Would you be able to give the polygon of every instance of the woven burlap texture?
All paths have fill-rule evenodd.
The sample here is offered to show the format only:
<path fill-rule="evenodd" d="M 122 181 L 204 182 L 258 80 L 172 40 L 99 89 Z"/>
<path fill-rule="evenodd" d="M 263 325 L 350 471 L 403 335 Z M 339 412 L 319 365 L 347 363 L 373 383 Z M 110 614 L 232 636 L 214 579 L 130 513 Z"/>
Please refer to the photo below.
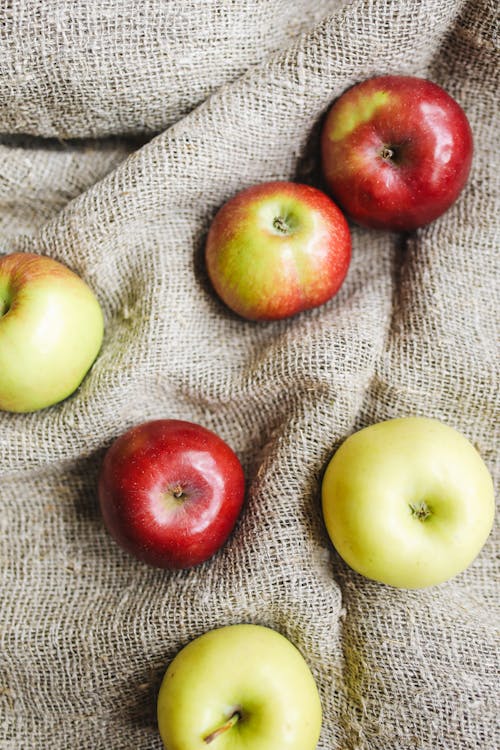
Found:
<path fill-rule="evenodd" d="M 250 622 L 274 627 L 298 645 L 314 672 L 325 711 L 320 750 L 492 750 L 499 745 L 495 632 L 498 572 L 492 536 L 470 569 L 445 585 L 412 593 L 366 581 L 346 567 L 330 546 L 320 515 L 319 482 L 327 460 L 347 434 L 375 421 L 410 414 L 433 416 L 462 431 L 477 447 L 494 475 L 498 417 L 497 343 L 498 123 L 496 116 L 499 61 L 494 42 L 497 2 L 451 0 L 323 2 L 180 0 L 11 0 L 0 7 L 0 251 L 35 251 L 57 258 L 76 271 L 94 288 L 106 315 L 106 336 L 100 356 L 78 392 L 62 404 L 32 415 L 0 414 L 1 583 L 0 632 L 0 747 L 4 750 L 161 750 L 155 719 L 156 695 L 163 672 L 177 650 L 198 634 L 227 623 Z M 322 119 L 330 103 L 356 81 L 387 72 L 423 75 L 444 86 L 466 110 L 475 138 L 475 159 L 467 189 L 444 217 L 409 237 L 353 228 L 353 261 L 341 293 L 325 306 L 280 323 L 252 324 L 233 316 L 212 293 L 201 256 L 207 229 L 216 209 L 239 189 L 268 179 L 298 179 L 321 187 L 317 141 Z M 103 527 L 96 496 L 96 479 L 103 453 L 115 437 L 132 425 L 159 416 L 194 420 L 216 431 L 239 453 L 249 481 L 245 511 L 228 545 L 209 562 L 188 572 L 159 571 L 138 563 L 117 547 Z"/>

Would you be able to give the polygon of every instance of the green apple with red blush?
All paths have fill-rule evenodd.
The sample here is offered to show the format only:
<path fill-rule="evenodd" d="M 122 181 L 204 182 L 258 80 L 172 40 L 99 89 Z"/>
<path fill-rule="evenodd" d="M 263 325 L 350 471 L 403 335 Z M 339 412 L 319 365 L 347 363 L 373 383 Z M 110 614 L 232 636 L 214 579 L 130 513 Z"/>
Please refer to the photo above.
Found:
<path fill-rule="evenodd" d="M 103 317 L 99 303 L 89 286 L 76 274 L 53 258 L 27 253 L 14 253 L 0 257 L 0 409 L 13 412 L 30 412 L 44 408 L 63 400 L 77 389 L 97 356 L 103 339 Z"/>
<path fill-rule="evenodd" d="M 212 630 L 192 641 L 179 652 L 166 671 L 158 694 L 157 711 L 159 730 L 166 750 L 296 750 L 315 750 L 320 736 L 322 715 L 320 698 L 312 673 L 298 649 L 286 638 L 270 628 L 248 624 L 236 624 Z"/>
<path fill-rule="evenodd" d="M 239 193 L 221 207 L 209 228 L 205 252 L 208 275 L 216 292 L 229 308 L 246 319 L 263 321 L 283 319 L 325 303 L 340 289 L 348 270 L 351 254 L 351 240 L 349 228 L 341 211 L 324 193 L 310 186 L 281 181 L 255 185 Z"/>
<path fill-rule="evenodd" d="M 473 147 L 471 128 L 464 112 L 457 102 L 437 84 L 421 78 L 389 75 L 368 79 L 346 91 L 330 108 L 324 124 L 321 139 L 323 173 L 331 195 L 354 221 L 368 227 L 404 231 L 412 230 L 427 224 L 443 214 L 455 201 L 466 183 L 471 166 Z"/>

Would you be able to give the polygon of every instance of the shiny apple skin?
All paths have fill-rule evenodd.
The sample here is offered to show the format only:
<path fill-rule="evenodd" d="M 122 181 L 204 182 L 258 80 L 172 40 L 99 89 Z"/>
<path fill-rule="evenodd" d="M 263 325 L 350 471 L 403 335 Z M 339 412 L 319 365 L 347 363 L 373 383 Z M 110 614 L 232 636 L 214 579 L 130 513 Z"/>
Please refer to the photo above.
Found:
<path fill-rule="evenodd" d="M 351 236 L 346 220 L 339 208 L 322 192 L 310 186 L 282 181 L 255 185 L 239 193 L 223 205 L 215 217 L 209 231 L 206 246 L 206 262 L 208 274 L 215 290 L 228 307 L 246 319 L 263 321 L 287 318 L 307 309 L 319 306 L 331 298 L 339 289 L 347 273 L 351 255 Z"/>
<path fill-rule="evenodd" d="M 322 165 L 325 179 L 332 196 L 354 221 L 367 227 L 404 231 L 412 230 L 430 223 L 446 211 L 455 201 L 466 183 L 470 170 L 473 151 L 472 131 L 464 111 L 441 87 L 425 79 L 402 76 L 383 76 L 364 81 L 344 93 L 333 105 L 326 118 L 321 137 Z"/>
<path fill-rule="evenodd" d="M 185 421 L 168 419 L 147 422 L 134 427 L 119 437 L 106 452 L 99 478 L 99 501 L 105 524 L 117 543 L 141 561 L 156 567 L 179 569 L 192 567 L 209 559 L 226 541 L 234 526 L 243 505 L 245 480 L 242 467 L 235 453 L 219 436 L 200 425 Z"/>

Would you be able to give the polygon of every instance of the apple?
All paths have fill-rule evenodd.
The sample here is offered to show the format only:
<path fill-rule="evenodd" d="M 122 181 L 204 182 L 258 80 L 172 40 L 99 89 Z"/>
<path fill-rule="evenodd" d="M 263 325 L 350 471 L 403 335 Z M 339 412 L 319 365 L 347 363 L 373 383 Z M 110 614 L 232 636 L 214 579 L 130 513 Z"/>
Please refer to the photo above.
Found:
<path fill-rule="evenodd" d="M 166 671 L 158 696 L 157 710 L 160 735 L 167 750 L 264 750 L 315 750 L 319 738 L 322 715 L 319 694 L 309 667 L 296 647 L 282 635 L 269 628 L 251 624 L 238 624 L 212 630 L 191 642 L 178 653 Z"/>
<path fill-rule="evenodd" d="M 368 227 L 406 231 L 428 224 L 446 211 L 456 199 L 466 182 L 470 171 L 473 148 L 472 134 L 466 115 L 456 101 L 439 86 L 427 80 L 404 76 L 383 76 L 364 81 L 344 93 L 331 107 L 323 127 L 321 140 L 323 173 L 331 194 L 354 221 Z"/>
<path fill-rule="evenodd" d="M 48 257 L 27 253 L 14 253 L 0 257 L 0 409 L 13 412 L 30 412 L 49 406 L 66 398 L 79 386 L 98 354 L 103 339 L 103 316 L 97 299 L 83 280 L 62 264 Z"/>
<path fill-rule="evenodd" d="M 322 483 L 322 501 L 325 524 L 332 542 L 343 559 L 356 571 L 369 578 L 397 587 L 412 589 L 438 584 L 463 571 L 479 553 L 492 527 L 494 512 L 494 496 L 492 479 L 478 452 L 466 438 L 454 429 L 436 420 L 418 417 L 406 417 L 378 423 L 353 434 L 340 447 L 328 465 Z"/>
<path fill-rule="evenodd" d="M 244 474 L 237 456 L 227 444 L 213 432 L 197 424 L 185 421 L 164 419 L 147 422 L 134 427 L 117 438 L 106 453 L 100 472 L 98 489 L 101 510 L 107 528 L 118 543 L 135 557 L 153 566 L 164 568 L 187 568 L 206 561 L 224 544 L 235 524 L 242 507 L 244 496 Z"/>
<path fill-rule="evenodd" d="M 341 211 L 323 192 L 306 185 L 276 181 L 253 186 L 239 193 L 222 206 L 216 215 L 209 229 L 206 245 L 206 262 L 208 274 L 215 290 L 228 307 L 241 316 L 250 320 L 278 320 L 323 304 L 338 291 L 347 273 L 351 254 L 351 240 L 348 225 Z"/>

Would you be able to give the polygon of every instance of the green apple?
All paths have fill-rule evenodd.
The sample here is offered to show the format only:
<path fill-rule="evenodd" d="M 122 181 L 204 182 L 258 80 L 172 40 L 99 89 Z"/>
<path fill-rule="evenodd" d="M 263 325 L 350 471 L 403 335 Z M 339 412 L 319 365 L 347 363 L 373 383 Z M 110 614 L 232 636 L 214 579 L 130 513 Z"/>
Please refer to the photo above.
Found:
<path fill-rule="evenodd" d="M 492 527 L 494 514 L 494 495 L 492 479 L 478 452 L 462 434 L 436 420 L 416 417 L 407 417 L 378 423 L 351 435 L 341 446 L 328 465 L 322 482 L 322 500 L 324 520 L 331 539 L 338 552 L 353 569 L 367 577 L 393 586 L 412 589 L 441 583 L 465 569 L 479 553 Z"/>
<path fill-rule="evenodd" d="M 103 316 L 97 299 L 82 279 L 60 263 L 46 256 L 24 253 L 15 253 L 0 257 L 0 409 L 15 412 L 30 412 L 46 407 L 64 399 L 78 387 L 98 354 L 103 338 Z"/>
<path fill-rule="evenodd" d="M 166 671 L 158 696 L 158 725 L 166 750 L 315 750 L 319 738 L 321 725 L 321 705 L 316 685 L 306 662 L 293 644 L 275 631 L 262 626 L 239 624 L 213 630 L 194 640 L 178 653 Z"/>

